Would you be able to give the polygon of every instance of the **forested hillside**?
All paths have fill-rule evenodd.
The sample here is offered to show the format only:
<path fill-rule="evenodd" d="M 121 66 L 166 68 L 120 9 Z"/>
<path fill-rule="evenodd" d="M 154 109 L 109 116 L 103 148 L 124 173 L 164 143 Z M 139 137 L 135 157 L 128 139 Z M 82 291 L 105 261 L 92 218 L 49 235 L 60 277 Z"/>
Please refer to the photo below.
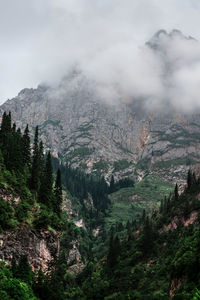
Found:
<path fill-rule="evenodd" d="M 45 279 L 45 296 L 49 288 L 52 299 L 60 299 L 56 291 L 59 280 L 54 279 L 59 274 L 63 280 L 68 275 L 67 270 L 77 258 L 69 257 L 73 247 L 77 247 L 76 253 L 80 256 L 82 266 L 92 257 L 92 241 L 93 237 L 92 231 L 95 227 L 104 223 L 104 217 L 110 205 L 108 194 L 123 187 L 133 186 L 132 180 L 122 180 L 116 184 L 112 182 L 110 188 L 103 178 L 86 175 L 82 172 L 63 165 L 56 159 L 51 157 L 50 152 L 44 153 L 42 141 L 39 140 L 38 127 L 35 128 L 34 139 L 31 144 L 28 124 L 23 132 L 12 122 L 10 113 L 3 113 L 0 134 L 0 165 L 1 169 L 0 178 L 0 229 L 1 243 L 0 250 L 2 278 L 0 291 L 3 299 L 34 299 L 34 294 L 42 298 L 42 292 L 37 291 L 40 277 Z M 72 199 L 76 215 L 82 217 L 85 223 L 85 229 L 77 227 L 72 220 L 70 221 L 66 212 L 62 207 L 63 203 L 63 188 L 65 193 Z M 60 273 L 61 263 L 65 257 L 63 272 Z M 52 275 L 46 277 L 42 271 Z M 5 266 L 4 262 L 8 263 L 11 267 Z M 34 247 L 42 249 L 33 251 Z"/>
<path fill-rule="evenodd" d="M 77 285 L 81 287 L 83 295 L 81 299 L 167 299 L 171 298 L 176 299 L 192 299 L 196 292 L 196 299 L 198 299 L 196 288 L 200 287 L 200 259 L 199 255 L 200 251 L 200 239 L 199 216 L 200 203 L 199 199 L 200 187 L 200 181 L 196 179 L 194 173 L 193 175 L 189 172 L 185 191 L 180 196 L 176 185 L 173 195 L 163 200 L 159 211 L 154 211 L 150 217 L 144 214 L 140 224 L 134 226 L 130 224 L 124 228 L 112 228 L 110 233 L 109 248 L 106 256 L 104 256 L 100 262 L 89 263 L 83 272 L 77 277 Z"/>
<path fill-rule="evenodd" d="M 0 265 L 0 298 L 5 300 L 12 299 L 21 300 L 30 299 L 53 300 L 76 299 L 177 299 L 199 299 L 200 279 L 200 229 L 199 224 L 200 194 L 200 180 L 190 170 L 187 175 L 187 183 L 184 191 L 181 195 L 177 185 L 169 196 L 164 195 L 159 208 L 156 206 L 146 211 L 141 207 L 137 215 L 133 213 L 132 219 L 127 219 L 119 223 L 113 213 L 113 209 L 116 197 L 123 196 L 125 201 L 129 189 L 144 189 L 130 179 L 123 179 L 115 183 L 113 175 L 109 185 L 103 177 L 84 174 L 81 170 L 71 168 L 69 164 L 63 165 L 57 158 L 52 158 L 50 152 L 44 153 L 43 145 L 39 138 L 38 126 L 35 130 L 33 144 L 30 140 L 28 124 L 23 134 L 12 122 L 10 113 L 4 113 L 0 133 L 0 192 L 1 196 L 0 205 L 0 225 L 1 233 L 0 254 L 2 261 Z M 34 245 L 33 241 L 36 237 L 45 241 L 44 235 L 51 246 L 57 242 L 53 255 L 44 266 L 44 260 L 39 262 L 32 252 Z M 69 217 L 63 206 L 64 194 L 68 195 L 74 206 L 74 218 L 82 219 L 85 226 L 77 227 L 73 220 L 73 215 Z M 30 235 L 28 246 L 16 247 L 16 241 L 5 244 L 5 236 L 15 236 L 25 243 L 19 233 L 24 235 L 24 239 L 29 239 L 26 235 Z M 71 272 L 71 267 L 76 259 L 78 254 L 82 267 L 75 273 Z M 76 255 L 70 260 L 70 253 L 74 248 Z M 98 228 L 98 234 L 93 233 Z"/>

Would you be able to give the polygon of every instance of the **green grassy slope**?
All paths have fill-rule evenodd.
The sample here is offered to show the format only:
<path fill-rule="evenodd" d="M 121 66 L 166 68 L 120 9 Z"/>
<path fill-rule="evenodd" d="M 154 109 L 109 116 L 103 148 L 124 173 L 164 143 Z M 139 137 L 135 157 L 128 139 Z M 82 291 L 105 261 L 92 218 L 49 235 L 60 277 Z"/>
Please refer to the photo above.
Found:
<path fill-rule="evenodd" d="M 126 223 L 129 219 L 131 221 L 137 219 L 142 213 L 143 209 L 148 211 L 155 207 L 160 205 L 160 200 L 169 195 L 174 189 L 172 185 L 155 175 L 148 175 L 141 181 L 136 183 L 134 187 L 125 188 L 118 190 L 120 191 L 115 192 L 110 195 L 110 199 L 112 204 L 109 215 L 106 219 L 106 226 L 108 227 L 118 222 Z"/>

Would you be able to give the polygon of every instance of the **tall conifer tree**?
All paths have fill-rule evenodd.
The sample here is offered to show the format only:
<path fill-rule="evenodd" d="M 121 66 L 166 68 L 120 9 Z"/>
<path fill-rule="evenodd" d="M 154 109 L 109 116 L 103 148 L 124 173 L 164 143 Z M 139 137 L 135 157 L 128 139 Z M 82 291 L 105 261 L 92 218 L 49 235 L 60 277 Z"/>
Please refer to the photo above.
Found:
<path fill-rule="evenodd" d="M 115 189 L 115 185 L 114 187 L 115 184 L 114 177 L 112 174 L 111 178 L 109 190 L 110 193 L 113 193 Z"/>
<path fill-rule="evenodd" d="M 38 137 L 38 125 L 35 130 L 34 142 L 33 149 L 33 156 L 31 172 L 30 187 L 32 189 L 36 191 L 38 191 L 39 185 L 39 172 L 40 168 L 39 161 L 39 154 Z"/>
<path fill-rule="evenodd" d="M 190 168 L 187 175 L 187 185 L 188 189 L 190 189 L 192 184 L 192 174 Z"/>
<path fill-rule="evenodd" d="M 61 212 L 62 196 L 62 191 L 61 176 L 61 172 L 59 168 L 57 171 L 57 173 L 56 180 L 54 190 L 55 197 L 54 204 L 54 210 L 59 216 Z"/>
<path fill-rule="evenodd" d="M 39 201 L 44 204 L 51 208 L 53 205 L 53 198 L 54 198 L 52 186 L 53 184 L 53 171 L 51 161 L 51 156 L 50 152 L 48 152 L 46 160 L 46 165 L 45 163 L 44 171 L 41 178 L 41 182 L 39 192 Z"/>
<path fill-rule="evenodd" d="M 177 201 L 179 197 L 178 188 L 177 182 L 175 188 L 174 193 L 175 201 Z"/>
<path fill-rule="evenodd" d="M 28 166 L 30 166 L 31 158 L 31 153 L 30 140 L 28 124 L 27 125 L 24 132 L 22 139 L 22 155 L 23 163 Z"/>

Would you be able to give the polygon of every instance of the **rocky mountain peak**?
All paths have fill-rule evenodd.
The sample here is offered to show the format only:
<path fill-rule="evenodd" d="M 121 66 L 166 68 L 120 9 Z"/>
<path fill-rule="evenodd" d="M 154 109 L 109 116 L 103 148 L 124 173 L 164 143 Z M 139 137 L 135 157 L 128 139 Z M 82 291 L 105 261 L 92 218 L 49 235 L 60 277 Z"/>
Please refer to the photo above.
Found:
<path fill-rule="evenodd" d="M 146 44 L 147 45 L 153 49 L 157 50 L 161 50 L 163 47 L 166 48 L 166 44 L 171 42 L 175 39 L 189 40 L 195 40 L 193 37 L 184 35 L 180 30 L 176 29 L 174 29 L 169 32 L 163 29 L 157 31 L 153 36 Z"/>
<path fill-rule="evenodd" d="M 61 157 L 64 162 L 70 162 L 73 167 L 80 167 L 86 172 L 101 174 L 109 178 L 113 172 L 116 178 L 133 175 L 140 178 L 148 172 L 153 172 L 169 174 L 168 179 L 174 182 L 178 178 L 171 178 L 173 173 L 171 168 L 178 170 L 177 174 L 184 174 L 191 164 L 195 164 L 200 161 L 199 131 L 200 123 L 200 118 L 199 114 L 182 115 L 174 113 L 159 112 L 147 113 L 141 104 L 141 99 L 128 102 L 123 102 L 112 106 L 100 100 L 95 92 L 95 85 L 91 82 L 79 71 L 73 71 L 56 87 L 41 85 L 36 89 L 24 89 L 14 98 L 4 103 L 0 108 L 1 114 L 5 111 L 11 111 L 13 119 L 19 127 L 24 128 L 28 122 L 33 133 L 35 125 L 39 125 L 40 136 L 44 143 L 46 150 L 50 149 L 55 156 Z M 192 38 L 184 36 L 179 30 L 175 29 L 168 33 L 166 30 L 159 30 L 146 45 L 157 50 L 163 50 L 166 41 L 176 38 L 188 40 Z M 165 62 L 168 73 L 173 61 L 162 57 Z M 165 172 L 167 167 L 170 172 Z"/>

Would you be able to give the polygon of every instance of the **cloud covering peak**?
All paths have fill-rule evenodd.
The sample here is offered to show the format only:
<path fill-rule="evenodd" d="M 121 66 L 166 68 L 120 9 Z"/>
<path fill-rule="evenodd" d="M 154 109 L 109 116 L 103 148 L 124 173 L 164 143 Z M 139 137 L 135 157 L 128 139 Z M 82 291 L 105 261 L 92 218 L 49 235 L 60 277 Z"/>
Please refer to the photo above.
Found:
<path fill-rule="evenodd" d="M 120 98 L 136 99 L 140 98 L 145 99 L 147 106 L 162 106 L 169 102 L 174 107 L 180 107 L 184 110 L 194 110 L 199 106 L 199 43 L 191 38 L 185 37 L 177 30 L 166 33 L 173 28 L 178 28 L 187 35 L 200 39 L 199 29 L 200 23 L 199 17 L 200 9 L 199 0 L 170 0 L 166 1 L 150 0 L 127 0 L 125 4 L 122 0 L 29 0 L 15 0 L 0 1 L 0 30 L 1 34 L 0 59 L 0 97 L 2 101 L 14 96 L 24 87 L 33 87 L 43 82 L 55 85 L 76 65 L 86 77 L 95 84 L 97 91 L 101 97 L 112 103 Z M 159 50 L 144 44 L 159 28 L 166 28 L 166 31 L 160 31 L 153 39 L 159 41 Z"/>

